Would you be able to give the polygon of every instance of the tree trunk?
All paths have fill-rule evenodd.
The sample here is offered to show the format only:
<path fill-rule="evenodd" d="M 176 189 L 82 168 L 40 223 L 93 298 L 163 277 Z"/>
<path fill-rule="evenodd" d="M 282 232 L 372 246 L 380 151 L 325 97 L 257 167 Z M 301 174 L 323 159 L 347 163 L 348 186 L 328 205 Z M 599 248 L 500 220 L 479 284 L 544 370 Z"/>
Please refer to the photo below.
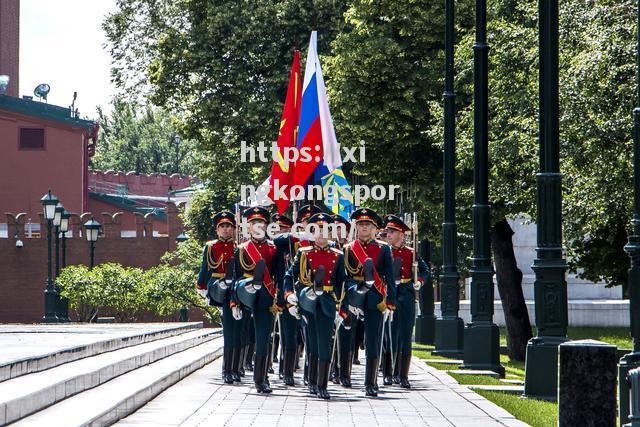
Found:
<path fill-rule="evenodd" d="M 522 288 L 522 272 L 518 267 L 514 252 L 512 237 L 514 233 L 506 219 L 502 219 L 495 223 L 491 230 L 491 243 L 495 264 L 497 285 L 505 317 L 507 332 L 507 342 L 508 354 L 511 360 L 525 361 L 527 341 L 532 337 L 532 330 Z"/>

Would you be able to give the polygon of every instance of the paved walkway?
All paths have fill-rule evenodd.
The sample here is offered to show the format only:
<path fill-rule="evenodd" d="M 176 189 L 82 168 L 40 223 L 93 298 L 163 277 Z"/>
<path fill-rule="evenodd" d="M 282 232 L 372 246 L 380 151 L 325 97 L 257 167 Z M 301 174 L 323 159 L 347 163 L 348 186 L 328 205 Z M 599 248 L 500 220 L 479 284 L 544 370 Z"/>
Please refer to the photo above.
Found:
<path fill-rule="evenodd" d="M 364 366 L 353 365 L 354 389 L 345 389 L 330 383 L 328 388 L 333 398 L 328 402 L 309 396 L 302 384 L 301 375 L 296 375 L 297 388 L 286 388 L 276 375 L 270 374 L 273 393 L 266 396 L 255 393 L 249 372 L 241 385 L 224 385 L 220 377 L 221 358 L 202 368 L 159 395 L 139 410 L 119 422 L 119 426 L 139 426 L 143 425 L 166 426 L 318 426 L 368 426 L 470 426 L 474 427 L 505 426 L 527 426 L 504 410 L 458 383 L 445 373 L 430 367 L 415 357 L 410 376 L 413 389 L 405 390 L 398 387 L 380 387 L 378 398 L 364 398 L 363 386 Z"/>

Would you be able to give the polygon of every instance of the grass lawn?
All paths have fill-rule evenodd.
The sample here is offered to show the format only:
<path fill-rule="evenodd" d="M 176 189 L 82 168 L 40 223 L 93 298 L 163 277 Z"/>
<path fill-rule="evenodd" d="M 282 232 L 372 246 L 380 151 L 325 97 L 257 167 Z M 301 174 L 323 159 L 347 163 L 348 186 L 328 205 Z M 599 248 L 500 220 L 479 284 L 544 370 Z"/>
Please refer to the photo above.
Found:
<path fill-rule="evenodd" d="M 557 404 L 550 402 L 534 399 L 524 399 L 518 395 L 500 392 L 477 390 L 476 392 L 504 409 L 513 415 L 518 419 L 534 427 L 548 427 L 557 425 L 558 413 Z"/>
<path fill-rule="evenodd" d="M 518 419 L 535 427 L 544 427 L 557 425 L 558 410 L 557 403 L 533 399 L 525 399 L 516 394 L 492 391 L 478 390 L 476 392 L 511 413 Z M 629 328 L 569 327 L 568 332 L 569 338 L 574 340 L 587 339 L 592 339 L 609 343 L 615 345 L 620 349 L 629 349 L 633 348 Z M 474 385 L 507 385 L 494 377 L 487 376 L 456 374 L 449 374 L 461 384 Z M 524 380 L 524 362 L 511 361 L 506 355 L 501 355 L 500 360 L 505 369 L 507 379 L 515 379 Z M 447 358 L 431 354 L 434 347 L 413 343 L 413 355 L 423 359 L 438 360 L 447 360 Z M 435 361 L 426 363 L 439 370 L 451 370 L 458 369 L 458 366 Z M 506 328 L 500 328 L 500 346 L 506 346 Z M 533 331 L 534 337 L 536 333 L 535 327 Z"/>
<path fill-rule="evenodd" d="M 630 334 L 630 329 L 628 328 L 613 327 L 609 328 L 595 327 L 568 327 L 568 337 L 573 340 L 592 339 L 615 345 L 620 349 L 633 349 L 633 344 Z M 500 329 L 500 346 L 506 346 L 506 328 L 502 327 Z M 536 328 L 533 326 L 533 335 L 536 336 Z"/>

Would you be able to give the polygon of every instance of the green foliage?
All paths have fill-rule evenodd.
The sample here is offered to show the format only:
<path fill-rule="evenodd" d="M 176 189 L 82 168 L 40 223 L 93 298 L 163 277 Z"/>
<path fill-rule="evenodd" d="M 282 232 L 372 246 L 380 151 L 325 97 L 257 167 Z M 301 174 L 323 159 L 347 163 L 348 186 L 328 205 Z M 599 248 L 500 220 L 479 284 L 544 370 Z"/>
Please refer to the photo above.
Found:
<path fill-rule="evenodd" d="M 421 234 L 428 234 L 432 240 L 440 240 L 442 192 L 442 155 L 438 143 L 443 135 L 426 132 L 442 119 L 436 104 L 441 100 L 442 86 L 444 21 L 444 2 L 415 1 L 354 1 L 345 14 L 346 31 L 340 33 L 332 45 L 333 54 L 324 58 L 328 90 L 338 138 L 343 146 L 357 146 L 363 140 L 366 148 L 366 162 L 347 165 L 356 177 L 353 182 L 362 184 L 401 185 L 403 193 L 401 200 L 369 204 L 383 212 L 419 212 Z M 458 23 L 466 29 L 470 24 L 471 1 L 458 1 Z"/>
<path fill-rule="evenodd" d="M 179 244 L 177 251 L 166 253 L 161 264 L 146 271 L 138 268 L 127 267 L 114 263 L 101 264 L 90 270 L 84 266 L 69 266 L 63 269 L 56 282 L 61 289 L 61 295 L 69 299 L 70 307 L 78 313 L 79 321 L 90 322 L 100 313 L 114 315 L 118 322 L 135 322 L 145 313 L 153 313 L 159 316 L 177 318 L 178 311 L 184 306 L 202 310 L 206 313 L 213 323 L 219 323 L 220 319 L 219 310 L 215 307 L 209 307 L 195 290 L 195 285 L 199 263 L 200 246 L 194 239 Z"/>
<path fill-rule="evenodd" d="M 191 140 L 181 138 L 176 146 L 176 130 L 170 115 L 161 109 L 148 107 L 141 108 L 122 98 L 116 98 L 113 103 L 113 112 L 107 116 L 102 110 L 98 108 L 99 122 L 101 127 L 96 148 L 96 153 L 91 160 L 91 167 L 98 170 L 112 170 L 124 172 L 133 171 L 137 173 L 180 173 L 191 175 L 195 173 L 195 167 L 196 157 L 193 152 L 194 144 Z"/>
<path fill-rule="evenodd" d="M 113 59 L 113 74 L 116 84 L 125 92 L 147 96 L 155 104 L 180 113 L 179 133 L 187 138 L 196 140 L 203 162 L 198 174 L 223 202 L 226 207 L 237 201 L 241 183 L 256 185 L 266 177 L 266 165 L 251 165 L 239 162 L 241 140 L 254 147 L 261 141 L 268 143 L 276 139 L 292 57 L 294 43 L 305 48 L 314 16 L 318 25 L 320 52 L 329 53 L 329 44 L 343 25 L 342 15 L 348 1 L 326 0 L 273 0 L 240 2 L 229 0 L 212 2 L 208 0 L 119 0 L 118 9 L 103 22 Z"/>
<path fill-rule="evenodd" d="M 112 55 L 114 80 L 123 93 L 148 100 L 178 115 L 179 134 L 196 142 L 201 163 L 199 171 L 209 191 L 198 196 L 187 220 L 195 239 L 203 241 L 211 236 L 210 216 L 213 211 L 233 206 L 241 184 L 258 184 L 265 178 L 267 165 L 251 165 L 240 163 L 240 140 L 252 145 L 275 140 L 295 40 L 304 52 L 313 16 L 317 16 L 319 43 L 338 140 L 347 147 L 366 141 L 366 163 L 344 165 L 354 184 L 403 185 L 403 202 L 370 203 L 381 211 L 418 211 L 422 220 L 420 230 L 436 243 L 441 240 L 442 177 L 443 3 L 420 0 L 381 1 L 275 0 L 248 2 L 193 0 L 118 0 L 118 9 L 104 23 Z M 629 260 L 622 250 L 630 220 L 632 163 L 631 114 L 635 101 L 635 3 L 631 0 L 568 0 L 560 4 L 560 106 L 564 236 L 572 270 L 591 280 L 604 280 L 613 285 L 626 283 Z M 488 1 L 490 58 L 489 125 L 490 193 L 494 221 L 524 213 L 536 219 L 536 174 L 538 170 L 538 44 L 536 3 L 510 0 Z M 470 249 L 473 161 L 473 0 L 456 1 L 456 84 L 458 115 L 458 211 L 460 264 L 467 263 Z"/>
<path fill-rule="evenodd" d="M 91 273 L 101 288 L 101 298 L 99 306 L 109 308 L 109 312 L 113 314 L 118 322 L 133 322 L 139 318 L 141 311 L 146 308 L 143 290 L 145 286 L 141 285 L 140 279 L 142 276 L 142 270 L 138 268 L 125 267 L 116 263 L 105 263 L 97 266 Z"/>
<path fill-rule="evenodd" d="M 213 222 L 213 216 L 222 209 L 229 209 L 225 203 L 227 198 L 218 194 L 213 189 L 205 189 L 195 193 L 192 198 L 188 209 L 185 213 L 184 218 L 185 227 L 188 231 L 190 236 L 202 244 L 206 241 L 211 239 L 215 234 L 215 228 Z"/>
<path fill-rule="evenodd" d="M 79 265 L 75 266 L 69 266 L 62 269 L 59 276 L 56 279 L 56 283 L 60 288 L 62 297 L 68 298 L 70 308 L 76 310 L 80 322 L 89 322 L 95 317 L 100 307 L 105 299 L 103 290 L 94 271 L 90 270 L 85 265 Z"/>

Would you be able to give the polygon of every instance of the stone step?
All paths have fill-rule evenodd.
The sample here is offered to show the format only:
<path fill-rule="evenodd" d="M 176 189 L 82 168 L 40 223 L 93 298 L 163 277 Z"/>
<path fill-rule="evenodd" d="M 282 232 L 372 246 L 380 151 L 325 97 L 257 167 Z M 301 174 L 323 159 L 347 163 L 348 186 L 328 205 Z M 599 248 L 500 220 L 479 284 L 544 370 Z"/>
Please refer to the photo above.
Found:
<path fill-rule="evenodd" d="M 496 391 L 515 394 L 524 394 L 524 385 L 467 385 L 465 386 L 472 390 L 477 390 Z"/>
<path fill-rule="evenodd" d="M 449 373 L 463 375 L 469 375 L 488 376 L 496 378 L 500 378 L 500 375 L 498 373 L 488 370 L 481 370 L 463 369 L 460 369 L 456 370 L 449 370 L 445 372 Z"/>
<path fill-rule="evenodd" d="M 103 384 L 121 375 L 206 342 L 220 336 L 218 330 L 208 329 L 199 329 L 190 332 L 89 357 L 61 365 L 44 371 L 18 377 L 0 383 L 0 424 L 13 422 L 43 409 L 64 399 Z"/>
<path fill-rule="evenodd" d="M 163 359 L 159 361 L 137 369 L 94 388 L 66 399 L 39 412 L 18 421 L 14 426 L 53 425 L 60 425 L 62 419 L 64 426 L 109 425 L 130 414 L 145 404 L 166 389 L 193 372 L 221 356 L 222 352 L 223 339 L 220 337 Z"/>
<path fill-rule="evenodd" d="M 89 324 L 39 325 L 1 325 L 0 334 L 9 340 L 20 340 L 23 345 L 16 349 L 16 353 L 5 354 L 0 361 L 0 382 L 20 376 L 43 371 L 70 362 L 95 355 L 165 338 L 202 328 L 203 322 L 148 324 L 145 330 L 141 332 L 139 326 L 123 325 L 110 325 L 110 333 L 102 333 L 103 329 L 98 326 Z M 43 345 L 37 338 L 43 333 L 59 342 L 54 346 Z M 94 338 L 102 335 L 109 337 L 100 341 Z"/>
<path fill-rule="evenodd" d="M 427 363 L 437 363 L 449 365 L 461 365 L 463 364 L 463 360 L 453 359 L 425 359 L 423 360 Z"/>

